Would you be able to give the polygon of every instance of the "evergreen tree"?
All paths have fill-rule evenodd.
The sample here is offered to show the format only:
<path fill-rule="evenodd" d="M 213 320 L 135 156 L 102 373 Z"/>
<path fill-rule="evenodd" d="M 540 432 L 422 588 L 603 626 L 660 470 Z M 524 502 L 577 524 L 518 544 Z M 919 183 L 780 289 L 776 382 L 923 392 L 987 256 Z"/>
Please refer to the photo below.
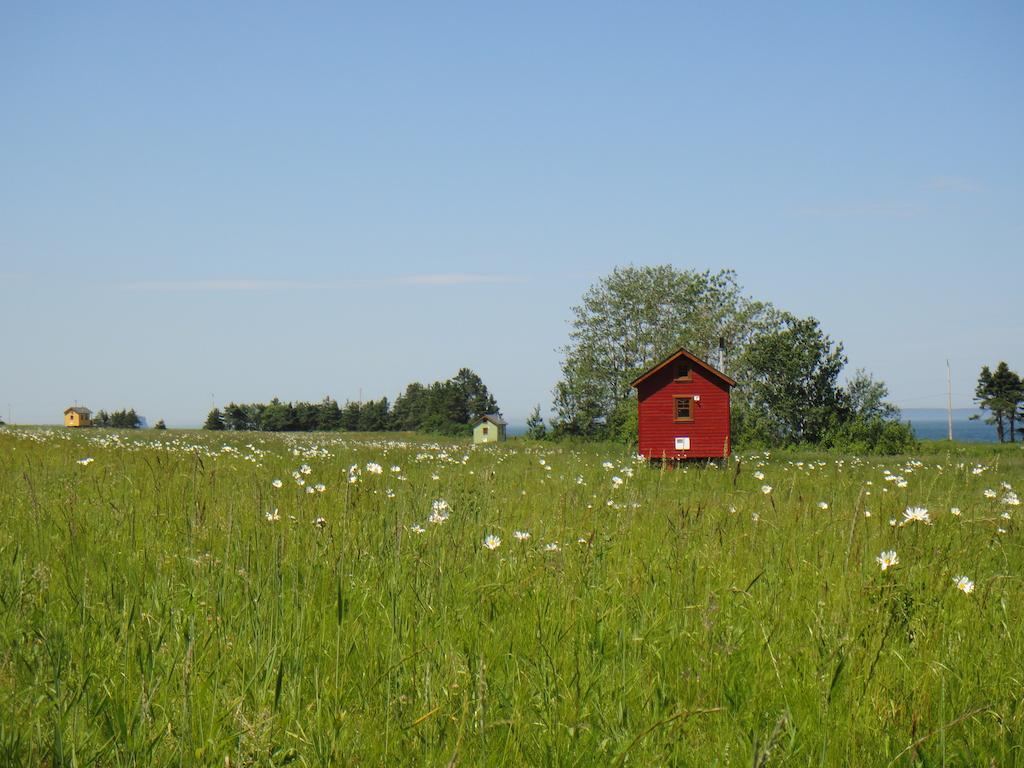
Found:
<path fill-rule="evenodd" d="M 389 417 L 390 417 L 388 399 L 383 397 L 380 401 L 373 401 L 363 404 L 360 410 L 358 425 L 358 430 L 370 432 L 377 431 L 385 431 L 390 428 Z"/>
<path fill-rule="evenodd" d="M 339 429 L 341 425 L 342 416 L 342 412 L 336 401 L 329 397 L 325 397 L 323 401 L 318 405 L 316 424 L 318 430 L 325 431 L 331 431 Z"/>
<path fill-rule="evenodd" d="M 226 407 L 224 411 L 224 419 L 226 428 L 235 431 L 251 429 L 247 415 L 243 407 L 231 402 Z"/>
<path fill-rule="evenodd" d="M 541 415 L 539 402 L 531 412 L 527 421 L 527 436 L 532 439 L 540 440 L 545 438 L 547 434 L 547 430 L 543 419 Z"/>
<path fill-rule="evenodd" d="M 989 411 L 991 415 L 984 421 L 995 426 L 999 442 L 1015 442 L 1015 435 L 1018 430 L 1016 424 L 1021 417 L 1021 407 L 1024 402 L 1024 383 L 1019 375 L 1009 369 L 1005 361 L 1001 361 L 993 372 L 987 366 L 983 366 L 977 384 L 974 398 L 981 409 Z"/>
<path fill-rule="evenodd" d="M 359 429 L 360 415 L 361 408 L 360 403 L 347 401 L 343 409 L 340 424 L 341 428 L 347 431 L 356 431 Z"/>
<path fill-rule="evenodd" d="M 429 414 L 429 398 L 427 388 L 418 382 L 412 382 L 407 387 L 404 393 L 397 397 L 392 409 L 392 422 L 394 430 L 413 431 L 420 429 Z"/>
<path fill-rule="evenodd" d="M 263 408 L 261 415 L 261 429 L 274 432 L 293 431 L 297 428 L 297 417 L 294 407 L 289 403 L 283 403 L 276 397 Z"/>
<path fill-rule="evenodd" d="M 220 410 L 216 407 L 210 411 L 203 427 L 204 430 L 221 431 L 225 430 L 225 424 L 223 416 Z"/>
<path fill-rule="evenodd" d="M 130 429 L 138 428 L 141 424 L 141 420 L 134 409 L 130 409 L 126 410 L 113 411 L 108 415 L 104 413 L 104 425 L 115 428 Z"/>
<path fill-rule="evenodd" d="M 456 388 L 464 404 L 467 415 L 466 421 L 473 422 L 482 415 L 498 413 L 497 403 L 478 374 L 467 368 L 462 368 L 451 381 Z"/>
<path fill-rule="evenodd" d="M 165 423 L 163 419 L 159 419 L 154 426 L 154 429 L 159 430 L 166 430 L 167 428 Z"/>
<path fill-rule="evenodd" d="M 1024 409 L 1024 380 L 1016 373 L 1007 369 L 1005 376 L 999 380 L 1003 382 L 1004 396 L 1007 402 L 1008 437 L 1010 442 L 1016 442 L 1015 433 L 1024 431 L 1016 426 Z"/>

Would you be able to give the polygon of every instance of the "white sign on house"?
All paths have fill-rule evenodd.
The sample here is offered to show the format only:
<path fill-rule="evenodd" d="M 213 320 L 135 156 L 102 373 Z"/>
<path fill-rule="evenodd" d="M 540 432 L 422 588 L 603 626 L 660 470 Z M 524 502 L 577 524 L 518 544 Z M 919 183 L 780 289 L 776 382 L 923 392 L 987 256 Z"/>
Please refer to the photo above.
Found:
<path fill-rule="evenodd" d="M 675 437 L 675 450 L 690 450 L 690 437 Z"/>

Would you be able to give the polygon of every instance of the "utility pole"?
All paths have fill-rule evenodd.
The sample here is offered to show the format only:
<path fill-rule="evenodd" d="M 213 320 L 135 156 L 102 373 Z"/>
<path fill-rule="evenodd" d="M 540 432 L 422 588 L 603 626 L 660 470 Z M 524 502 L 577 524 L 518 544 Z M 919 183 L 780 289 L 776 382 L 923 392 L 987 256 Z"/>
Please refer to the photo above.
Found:
<path fill-rule="evenodd" d="M 949 361 L 947 358 L 947 414 L 948 440 L 953 441 L 952 408 L 951 379 L 951 373 Z"/>

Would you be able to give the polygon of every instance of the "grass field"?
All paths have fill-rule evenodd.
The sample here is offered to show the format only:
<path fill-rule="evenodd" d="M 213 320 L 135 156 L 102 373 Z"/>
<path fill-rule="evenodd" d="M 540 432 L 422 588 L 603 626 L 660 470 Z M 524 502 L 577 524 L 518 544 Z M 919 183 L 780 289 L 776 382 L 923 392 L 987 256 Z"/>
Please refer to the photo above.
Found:
<path fill-rule="evenodd" d="M 354 436 L 32 430 L 5 428 L 0 440 L 0 766 L 129 765 L 589 766 L 1024 765 L 1024 557 L 1016 492 L 1024 493 L 1024 452 L 1019 447 L 927 445 L 919 456 L 884 459 L 790 454 L 743 456 L 721 468 L 652 469 L 615 447 L 574 447 L 513 441 L 496 448 Z"/>

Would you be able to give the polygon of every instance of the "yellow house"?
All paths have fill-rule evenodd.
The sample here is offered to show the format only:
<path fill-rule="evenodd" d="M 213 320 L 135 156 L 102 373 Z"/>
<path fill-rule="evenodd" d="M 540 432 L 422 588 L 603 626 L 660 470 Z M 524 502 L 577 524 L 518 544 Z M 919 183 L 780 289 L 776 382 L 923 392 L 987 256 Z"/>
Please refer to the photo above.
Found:
<path fill-rule="evenodd" d="M 474 444 L 486 443 L 504 441 L 506 438 L 506 429 L 507 423 L 497 414 L 487 414 L 478 418 L 474 425 L 473 432 L 473 440 Z"/>
<path fill-rule="evenodd" d="M 66 408 L 64 414 L 64 423 L 65 427 L 83 427 L 91 425 L 91 412 L 88 408 L 77 406 Z"/>

